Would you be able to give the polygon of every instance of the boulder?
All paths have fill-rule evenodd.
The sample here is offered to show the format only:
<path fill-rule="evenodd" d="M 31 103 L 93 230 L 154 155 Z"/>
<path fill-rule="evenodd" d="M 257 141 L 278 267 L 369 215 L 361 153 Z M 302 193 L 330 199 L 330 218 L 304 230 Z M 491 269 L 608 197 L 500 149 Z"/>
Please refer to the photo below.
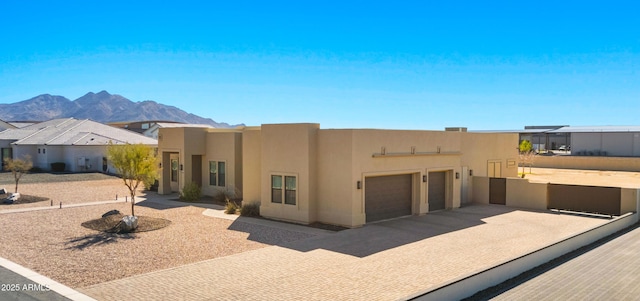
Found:
<path fill-rule="evenodd" d="M 109 211 L 103 214 L 102 217 L 103 218 L 108 217 L 106 216 L 117 215 L 121 215 L 121 212 L 119 211 L 114 209 L 114 210 Z"/>
<path fill-rule="evenodd" d="M 120 232 L 131 232 L 137 228 L 138 226 L 138 217 L 129 215 L 122 217 L 121 223 Z"/>
<path fill-rule="evenodd" d="M 11 195 L 4 200 L 3 201 L 4 204 L 12 204 L 19 200 L 20 196 L 20 193 L 12 193 Z"/>
<path fill-rule="evenodd" d="M 7 190 L 4 188 L 0 188 L 0 194 L 7 194 Z"/>

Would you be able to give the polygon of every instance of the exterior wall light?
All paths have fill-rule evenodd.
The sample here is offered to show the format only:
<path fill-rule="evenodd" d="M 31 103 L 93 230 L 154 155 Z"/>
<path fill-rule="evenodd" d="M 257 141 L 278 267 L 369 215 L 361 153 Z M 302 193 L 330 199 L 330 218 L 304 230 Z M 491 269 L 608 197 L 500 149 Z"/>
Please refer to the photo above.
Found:
<path fill-rule="evenodd" d="M 458 172 L 455 173 L 455 178 L 458 179 L 460 178 L 460 173 Z"/>
<path fill-rule="evenodd" d="M 162 168 L 162 163 L 160 161 L 159 166 L 159 168 Z"/>
<path fill-rule="evenodd" d="M 183 171 L 183 164 L 180 164 L 180 170 Z"/>
<path fill-rule="evenodd" d="M 424 175 L 423 174 L 422 179 L 423 182 L 427 182 L 427 177 L 428 176 Z"/>
<path fill-rule="evenodd" d="M 469 176 L 473 176 L 473 170 L 470 169 L 469 172 Z"/>
<path fill-rule="evenodd" d="M 361 189 L 361 181 L 357 181 L 357 189 Z"/>

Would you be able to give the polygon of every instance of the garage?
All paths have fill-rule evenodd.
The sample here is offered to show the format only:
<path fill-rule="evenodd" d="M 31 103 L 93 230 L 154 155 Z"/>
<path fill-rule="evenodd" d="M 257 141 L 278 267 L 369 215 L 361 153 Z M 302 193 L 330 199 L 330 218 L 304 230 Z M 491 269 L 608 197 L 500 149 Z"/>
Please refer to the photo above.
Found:
<path fill-rule="evenodd" d="M 446 202 L 446 171 L 439 172 L 428 172 L 428 197 L 429 211 L 442 210 L 446 208 L 445 204 Z"/>
<path fill-rule="evenodd" d="M 412 213 L 412 174 L 399 175 L 370 177 L 365 178 L 365 206 L 366 222 L 370 222 L 392 218 L 409 215 Z"/>

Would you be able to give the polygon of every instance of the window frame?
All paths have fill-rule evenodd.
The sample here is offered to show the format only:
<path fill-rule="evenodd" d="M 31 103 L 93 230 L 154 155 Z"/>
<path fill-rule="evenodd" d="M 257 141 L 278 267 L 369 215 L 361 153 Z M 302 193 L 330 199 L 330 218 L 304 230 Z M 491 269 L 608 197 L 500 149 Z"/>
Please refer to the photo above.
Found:
<path fill-rule="evenodd" d="M 299 177 L 297 174 L 287 173 L 280 173 L 276 172 L 274 173 L 270 173 L 270 203 L 275 204 L 285 205 L 298 206 L 299 202 Z M 280 177 L 280 187 L 278 188 L 274 187 L 274 177 Z M 293 189 L 287 189 L 291 187 L 287 183 L 287 179 L 293 179 L 293 183 L 294 185 Z M 274 189 L 278 189 L 279 197 L 275 197 Z"/>
<path fill-rule="evenodd" d="M 226 187 L 227 180 L 226 175 L 227 177 L 227 165 L 225 160 L 208 160 L 209 164 L 208 168 L 209 172 L 209 186 L 220 187 Z M 212 162 L 215 166 L 215 173 L 211 172 Z M 223 164 L 224 168 L 222 174 L 220 171 L 220 164 Z M 215 174 L 215 181 L 212 181 L 212 176 Z M 221 183 L 222 181 L 222 185 L 220 185 Z"/>

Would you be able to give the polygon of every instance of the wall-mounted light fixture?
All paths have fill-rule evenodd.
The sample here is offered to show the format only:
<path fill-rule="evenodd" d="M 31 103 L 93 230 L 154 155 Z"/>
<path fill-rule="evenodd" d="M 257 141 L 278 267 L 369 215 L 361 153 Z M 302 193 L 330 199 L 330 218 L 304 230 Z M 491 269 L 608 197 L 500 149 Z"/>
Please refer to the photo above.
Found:
<path fill-rule="evenodd" d="M 180 170 L 183 171 L 183 164 L 180 164 Z"/>
<path fill-rule="evenodd" d="M 469 172 L 469 176 L 473 176 L 473 170 L 470 169 Z"/>
<path fill-rule="evenodd" d="M 159 168 L 162 168 L 162 163 L 160 161 L 159 166 Z"/>
<path fill-rule="evenodd" d="M 361 189 L 361 181 L 357 181 L 357 189 Z"/>
<path fill-rule="evenodd" d="M 422 177 L 422 181 L 425 182 L 427 182 L 427 175 L 423 175 Z"/>
<path fill-rule="evenodd" d="M 460 173 L 458 172 L 455 173 L 455 178 L 458 179 L 460 178 Z"/>

